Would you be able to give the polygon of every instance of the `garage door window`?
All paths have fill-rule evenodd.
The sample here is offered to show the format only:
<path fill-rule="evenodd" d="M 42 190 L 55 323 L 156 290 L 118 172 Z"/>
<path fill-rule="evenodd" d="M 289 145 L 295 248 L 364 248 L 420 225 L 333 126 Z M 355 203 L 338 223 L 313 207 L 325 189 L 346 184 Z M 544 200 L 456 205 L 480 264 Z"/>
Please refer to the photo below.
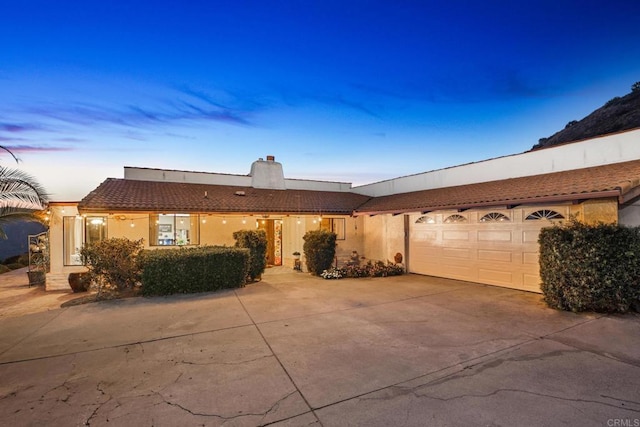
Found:
<path fill-rule="evenodd" d="M 434 224 L 435 222 L 434 218 L 429 216 L 422 216 L 415 221 L 416 224 Z"/>
<path fill-rule="evenodd" d="M 462 223 L 467 221 L 467 218 L 461 215 L 457 214 L 455 214 L 448 216 L 444 221 L 444 223 L 450 224 L 455 223 Z"/>
<path fill-rule="evenodd" d="M 497 212 L 492 212 L 483 216 L 480 220 L 482 222 L 503 222 L 510 221 L 510 219 L 505 215 L 501 213 Z"/>
<path fill-rule="evenodd" d="M 533 220 L 550 219 L 548 220 L 557 219 L 564 219 L 564 216 L 556 211 L 543 209 L 544 210 L 539 210 L 532 213 L 527 216 L 525 220 Z"/>

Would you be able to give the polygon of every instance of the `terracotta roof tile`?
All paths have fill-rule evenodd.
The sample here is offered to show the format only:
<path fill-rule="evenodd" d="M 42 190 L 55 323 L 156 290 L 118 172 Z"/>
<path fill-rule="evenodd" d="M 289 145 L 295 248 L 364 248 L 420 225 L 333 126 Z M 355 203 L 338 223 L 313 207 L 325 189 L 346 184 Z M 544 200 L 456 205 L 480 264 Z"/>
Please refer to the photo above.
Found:
<path fill-rule="evenodd" d="M 621 197 L 640 185 L 640 160 L 594 167 L 480 183 L 412 192 L 373 198 L 357 209 L 356 214 L 369 214 L 389 212 L 429 211 L 443 209 L 456 209 L 476 207 L 530 203 L 541 203 L 601 197 Z"/>
<path fill-rule="evenodd" d="M 603 197 L 635 197 L 640 189 L 640 160 L 575 170 L 405 193 L 375 198 L 348 192 L 258 189 L 246 187 L 130 180 L 109 178 L 82 200 L 78 206 L 81 211 L 116 212 L 121 211 L 170 212 L 264 213 L 317 214 L 366 214 L 426 211 L 530 203 L 546 203 Z"/>
<path fill-rule="evenodd" d="M 265 213 L 276 212 L 283 213 L 330 214 L 350 214 L 359 206 L 368 200 L 368 196 L 347 192 L 257 189 L 250 187 L 130 180 L 110 178 L 80 201 L 78 206 L 81 211 L 137 211 L 160 212 L 230 212 Z"/>

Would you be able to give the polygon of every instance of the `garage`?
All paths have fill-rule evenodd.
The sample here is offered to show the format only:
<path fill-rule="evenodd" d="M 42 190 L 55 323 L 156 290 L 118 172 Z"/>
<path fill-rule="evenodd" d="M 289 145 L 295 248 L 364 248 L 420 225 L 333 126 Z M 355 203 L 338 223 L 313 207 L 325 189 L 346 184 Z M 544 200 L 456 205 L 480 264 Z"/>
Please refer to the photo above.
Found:
<path fill-rule="evenodd" d="M 538 258 L 538 235 L 541 229 L 569 217 L 569 206 L 519 207 L 511 209 L 480 209 L 440 211 L 409 215 L 409 270 L 413 273 L 443 277 L 536 292 L 540 292 L 540 284 Z"/>

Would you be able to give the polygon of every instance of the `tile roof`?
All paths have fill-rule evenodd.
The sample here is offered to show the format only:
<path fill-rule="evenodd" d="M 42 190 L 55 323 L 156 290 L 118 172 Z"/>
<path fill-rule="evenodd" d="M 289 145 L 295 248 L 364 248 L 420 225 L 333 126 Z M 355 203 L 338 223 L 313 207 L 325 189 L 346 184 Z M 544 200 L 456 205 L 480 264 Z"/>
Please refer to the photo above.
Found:
<path fill-rule="evenodd" d="M 160 212 L 202 212 L 255 213 L 350 214 L 359 206 L 368 200 L 368 196 L 347 192 L 259 189 L 248 187 L 186 183 L 148 181 L 109 178 L 80 201 L 78 207 L 80 211 L 105 212 L 129 211 Z M 236 195 L 241 191 L 245 195 Z"/>
<path fill-rule="evenodd" d="M 460 209 L 486 206 L 509 205 L 528 203 L 546 203 L 604 197 L 618 197 L 621 203 L 637 196 L 640 183 L 640 160 L 580 169 L 473 184 L 411 192 L 373 198 L 356 210 L 355 215 L 385 213 L 393 213 L 440 210 L 445 209 Z"/>
<path fill-rule="evenodd" d="M 109 178 L 82 200 L 78 205 L 79 211 L 104 212 L 132 211 L 145 212 L 205 212 L 228 213 L 351 214 L 357 215 L 427 211 L 447 209 L 465 209 L 474 207 L 556 202 L 607 197 L 617 197 L 622 203 L 640 195 L 640 160 L 559 172 L 480 183 L 411 192 L 373 198 L 355 193 L 305 190 L 279 190 L 232 186 L 132 180 Z"/>

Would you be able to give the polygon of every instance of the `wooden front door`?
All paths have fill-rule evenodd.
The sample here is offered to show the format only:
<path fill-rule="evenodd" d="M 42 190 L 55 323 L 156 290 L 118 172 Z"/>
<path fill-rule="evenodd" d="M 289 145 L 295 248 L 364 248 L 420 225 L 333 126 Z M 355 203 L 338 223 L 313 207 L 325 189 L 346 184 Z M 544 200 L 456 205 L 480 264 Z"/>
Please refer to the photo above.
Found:
<path fill-rule="evenodd" d="M 257 220 L 259 229 L 265 230 L 267 238 L 267 265 L 274 266 L 278 266 L 282 265 L 282 220 L 266 219 Z"/>

